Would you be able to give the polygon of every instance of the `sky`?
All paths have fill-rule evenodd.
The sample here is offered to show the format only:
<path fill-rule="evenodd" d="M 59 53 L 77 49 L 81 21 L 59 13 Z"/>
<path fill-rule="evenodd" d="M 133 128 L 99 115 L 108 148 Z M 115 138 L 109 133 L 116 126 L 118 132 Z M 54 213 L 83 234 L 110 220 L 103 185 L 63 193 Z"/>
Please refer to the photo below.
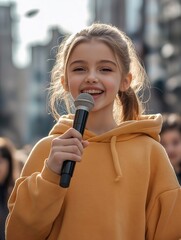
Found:
<path fill-rule="evenodd" d="M 52 26 L 59 26 L 63 30 L 67 32 L 73 33 L 79 31 L 80 29 L 88 24 L 89 19 L 88 0 L 29 0 L 0 0 L 0 5 L 4 4 L 6 5 L 10 3 L 16 3 L 16 16 L 14 22 L 15 29 L 13 36 L 17 39 L 14 45 L 14 53 L 13 57 L 14 61 L 18 67 L 25 67 L 30 61 L 29 47 L 31 44 L 47 42 L 49 40 L 48 29 Z M 35 9 L 37 12 L 34 16 L 26 17 L 28 12 Z"/>

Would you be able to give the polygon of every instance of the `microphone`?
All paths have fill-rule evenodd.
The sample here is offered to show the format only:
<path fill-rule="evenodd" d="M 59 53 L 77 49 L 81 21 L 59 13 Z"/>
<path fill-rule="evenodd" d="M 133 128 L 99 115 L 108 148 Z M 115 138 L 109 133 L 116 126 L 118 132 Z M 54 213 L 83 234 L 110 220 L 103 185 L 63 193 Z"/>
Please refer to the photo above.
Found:
<path fill-rule="evenodd" d="M 87 120 L 89 112 L 94 106 L 94 100 L 92 96 L 90 94 L 86 93 L 81 93 L 76 99 L 74 103 L 76 110 L 73 124 L 73 128 L 80 132 L 81 134 L 82 135 L 83 135 Z M 61 172 L 60 186 L 64 188 L 65 188 L 69 187 L 70 181 L 73 174 L 76 162 L 74 161 L 69 160 L 65 160 L 63 163 L 62 167 Z"/>

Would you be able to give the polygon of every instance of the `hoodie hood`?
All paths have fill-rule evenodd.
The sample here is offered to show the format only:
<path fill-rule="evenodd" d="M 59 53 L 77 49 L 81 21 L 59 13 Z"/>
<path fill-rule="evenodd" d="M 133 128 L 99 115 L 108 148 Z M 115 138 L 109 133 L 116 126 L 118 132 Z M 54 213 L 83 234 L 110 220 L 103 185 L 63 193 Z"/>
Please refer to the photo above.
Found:
<path fill-rule="evenodd" d="M 126 141 L 141 135 L 146 135 L 150 137 L 159 142 L 160 138 L 159 134 L 161 130 L 162 122 L 162 117 L 159 113 L 155 115 L 142 115 L 139 120 L 135 120 L 123 122 L 117 127 L 107 132 L 100 135 L 97 135 L 87 129 L 85 129 L 83 137 L 83 139 L 90 141 L 88 142 L 104 143 L 108 143 L 110 146 L 110 152 L 112 161 L 115 171 L 116 176 L 115 179 L 116 182 L 119 181 L 122 176 L 122 171 L 121 169 L 119 155 L 118 157 L 117 143 L 122 141 Z M 73 123 L 74 115 L 65 115 L 60 118 L 60 119 L 50 132 L 50 135 L 61 135 L 71 127 L 73 126 Z"/>
<path fill-rule="evenodd" d="M 135 137 L 139 135 L 147 135 L 159 142 L 160 138 L 159 134 L 161 130 L 162 122 L 162 118 L 161 114 L 157 114 L 153 115 L 142 115 L 139 120 L 134 120 L 123 122 L 116 128 L 109 131 L 100 135 L 97 135 L 87 129 L 85 129 L 83 138 L 91 142 L 111 142 L 112 137 L 115 136 L 117 141 L 124 141 Z M 68 114 L 70 115 L 66 115 L 62 116 L 52 129 L 49 134 L 50 135 L 61 135 L 71 127 L 73 126 L 73 122 L 74 116 L 73 114 Z"/>

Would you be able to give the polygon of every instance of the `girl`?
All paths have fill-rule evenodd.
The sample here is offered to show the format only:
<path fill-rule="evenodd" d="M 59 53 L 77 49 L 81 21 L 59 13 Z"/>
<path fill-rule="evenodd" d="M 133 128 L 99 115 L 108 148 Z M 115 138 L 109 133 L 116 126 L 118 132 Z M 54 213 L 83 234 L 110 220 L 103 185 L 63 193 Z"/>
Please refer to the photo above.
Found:
<path fill-rule="evenodd" d="M 33 149 L 17 182 L 9 201 L 9 216 L 7 222 L 7 230 L 6 234 L 7 240 L 41 240 L 45 239 L 58 240 L 118 240 L 122 239 L 127 240 L 175 240 L 181 238 L 181 226 L 180 222 L 181 212 L 181 190 L 166 153 L 159 142 L 159 136 L 162 120 L 160 115 L 142 115 L 142 106 L 140 98 L 140 90 L 144 86 L 145 72 L 137 58 L 134 48 L 129 38 L 115 27 L 100 23 L 96 23 L 71 36 L 61 44 L 52 73 L 51 92 L 51 105 L 54 115 L 58 122 L 51 131 L 49 136 L 39 141 Z M 95 105 L 89 116 L 83 138 L 79 132 L 72 128 L 74 115 L 70 114 L 60 117 L 56 108 L 63 95 L 74 99 L 81 93 L 89 93 L 94 97 Z M 69 188 L 63 188 L 59 186 L 62 164 L 67 159 L 81 163 L 77 164 Z"/>

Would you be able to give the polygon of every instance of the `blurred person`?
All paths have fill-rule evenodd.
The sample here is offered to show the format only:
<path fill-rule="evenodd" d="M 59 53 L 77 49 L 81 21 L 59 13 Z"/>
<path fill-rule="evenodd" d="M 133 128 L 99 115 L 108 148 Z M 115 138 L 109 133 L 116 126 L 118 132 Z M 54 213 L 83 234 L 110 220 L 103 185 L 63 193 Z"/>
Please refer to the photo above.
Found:
<path fill-rule="evenodd" d="M 178 240 L 181 236 L 181 189 L 165 150 L 159 141 L 162 119 L 161 114 L 149 115 L 144 115 L 144 110 L 140 92 L 147 83 L 147 77 L 145 71 L 140 62 L 131 39 L 123 32 L 112 25 L 96 23 L 65 39 L 60 45 L 55 65 L 52 71 L 50 103 L 55 118 L 57 122 L 48 136 L 40 140 L 33 148 L 24 166 L 20 177 L 17 181 L 9 200 L 9 213 L 6 224 L 6 240 L 100 240 Z M 73 126 L 75 114 L 70 113 L 61 117 L 57 109 L 63 98 L 72 104 L 71 98 L 75 99 L 83 93 L 94 99 L 95 104 L 88 117 L 84 137 Z M 62 169 L 67 159 L 77 163 L 69 188 L 62 187 L 60 184 Z"/>
<path fill-rule="evenodd" d="M 16 164 L 17 162 L 17 167 L 19 174 L 20 174 L 23 168 L 28 156 L 31 151 L 32 147 L 30 144 L 28 144 L 26 145 L 21 148 L 16 150 L 15 154 Z"/>
<path fill-rule="evenodd" d="M 8 139 L 3 137 L 0 137 L 0 240 L 4 240 L 5 238 L 5 221 L 8 214 L 7 202 L 14 185 L 15 179 L 17 177 L 18 177 L 17 173 L 15 170 L 15 161 L 14 159 L 15 147 L 12 142 Z"/>
<path fill-rule="evenodd" d="M 171 163 L 174 169 L 179 182 L 181 185 L 181 116 L 177 113 L 164 113 L 163 116 L 163 123 L 160 135 L 161 137 L 161 143 L 164 147 L 169 157 Z"/>
<path fill-rule="evenodd" d="M 16 153 L 15 154 L 15 158 L 17 162 L 17 168 L 19 172 L 20 174 L 24 166 L 25 162 L 26 161 L 28 156 L 24 151 L 23 149 L 17 149 Z"/>

